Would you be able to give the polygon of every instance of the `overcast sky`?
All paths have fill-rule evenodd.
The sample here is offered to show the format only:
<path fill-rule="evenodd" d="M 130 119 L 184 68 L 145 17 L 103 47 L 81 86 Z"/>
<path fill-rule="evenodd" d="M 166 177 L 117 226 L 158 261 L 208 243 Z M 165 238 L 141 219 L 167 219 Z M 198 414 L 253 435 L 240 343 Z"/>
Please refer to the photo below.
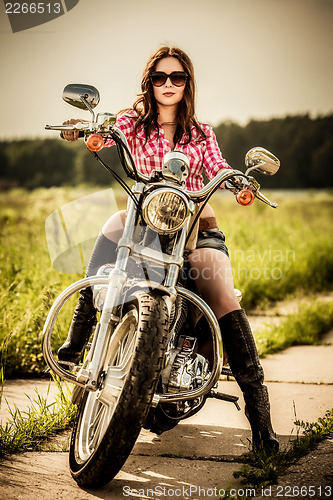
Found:
<path fill-rule="evenodd" d="M 197 86 L 197 114 L 199 119 L 214 125 L 228 119 L 244 123 L 251 119 L 309 112 L 313 116 L 333 112 L 333 77 L 332 50 L 333 0 L 80 0 L 78 5 L 61 17 L 35 28 L 13 34 L 2 1 L 0 7 L 1 114 L 0 138 L 15 137 L 56 136 L 55 132 L 44 132 L 44 124 L 57 124 L 70 117 L 89 117 L 85 113 L 69 106 L 61 98 L 63 87 L 69 83 L 89 83 L 96 86 L 102 95 L 98 111 L 115 112 L 132 104 L 139 90 L 143 66 L 152 52 L 162 44 L 177 45 L 189 54 L 194 64 Z"/>

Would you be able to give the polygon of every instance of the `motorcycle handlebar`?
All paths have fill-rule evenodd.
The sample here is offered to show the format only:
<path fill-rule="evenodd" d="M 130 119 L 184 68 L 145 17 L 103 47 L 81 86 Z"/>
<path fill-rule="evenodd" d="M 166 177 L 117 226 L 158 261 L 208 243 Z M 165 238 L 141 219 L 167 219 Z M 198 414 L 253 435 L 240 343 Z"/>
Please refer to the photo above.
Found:
<path fill-rule="evenodd" d="M 249 180 L 250 178 L 240 171 L 228 169 L 222 171 L 218 174 L 202 189 L 195 192 L 184 190 L 191 200 L 195 202 L 203 201 L 214 190 L 218 188 L 218 186 L 227 181 L 236 177 L 240 178 L 242 184 L 249 185 Z M 79 130 L 79 137 L 83 137 L 85 132 L 92 132 L 99 128 L 98 124 L 94 124 L 90 122 L 79 122 L 75 124 L 51 126 L 53 125 L 45 125 L 45 130 L 57 130 L 61 131 L 70 130 Z M 117 134 L 124 146 L 125 147 L 126 159 L 129 165 L 131 165 L 127 156 L 127 151 L 130 151 L 126 137 L 121 130 L 114 126 L 112 128 Z M 254 193 L 256 198 L 274 208 L 278 206 L 277 204 L 272 202 L 257 189 Z M 136 170 L 136 175 L 137 179 L 145 184 L 149 182 L 149 177 Z"/>
<path fill-rule="evenodd" d="M 236 177 L 240 178 L 241 180 L 242 187 L 250 185 L 250 178 L 240 171 L 235 170 L 231 169 L 226 169 L 217 174 L 204 188 L 198 191 L 194 192 L 184 189 L 185 192 L 189 197 L 192 201 L 197 202 L 205 200 L 213 190 L 217 189 L 220 184 Z M 273 208 L 277 208 L 277 204 L 273 203 L 260 193 L 259 189 L 254 192 L 254 193 L 257 198 L 261 201 L 267 204 Z M 128 143 L 126 138 L 122 131 L 116 127 L 113 127 L 113 130 L 117 130 L 118 134 L 122 141 L 125 145 L 126 149 L 129 151 Z M 137 178 L 145 183 L 149 182 L 149 177 L 137 171 Z"/>
<path fill-rule="evenodd" d="M 201 190 L 194 192 L 185 190 L 186 194 L 194 201 L 198 201 L 202 198 L 206 197 L 216 188 L 221 184 L 226 181 L 235 177 L 236 176 L 240 176 L 246 179 L 246 175 L 241 172 L 236 170 L 229 169 L 223 171 L 219 173 L 207 184 Z"/>

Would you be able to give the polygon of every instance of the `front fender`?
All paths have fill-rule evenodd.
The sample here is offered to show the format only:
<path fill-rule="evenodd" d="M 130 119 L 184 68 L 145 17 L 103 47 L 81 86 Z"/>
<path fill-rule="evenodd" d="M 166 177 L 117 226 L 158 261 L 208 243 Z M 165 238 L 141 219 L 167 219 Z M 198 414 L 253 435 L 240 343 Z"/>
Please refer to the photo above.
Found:
<path fill-rule="evenodd" d="M 157 282 L 151 281 L 140 281 L 133 284 L 126 293 L 124 303 L 130 301 L 132 297 L 135 297 L 144 293 L 149 293 L 154 292 L 162 296 L 166 296 L 171 297 L 171 292 L 165 286 Z"/>

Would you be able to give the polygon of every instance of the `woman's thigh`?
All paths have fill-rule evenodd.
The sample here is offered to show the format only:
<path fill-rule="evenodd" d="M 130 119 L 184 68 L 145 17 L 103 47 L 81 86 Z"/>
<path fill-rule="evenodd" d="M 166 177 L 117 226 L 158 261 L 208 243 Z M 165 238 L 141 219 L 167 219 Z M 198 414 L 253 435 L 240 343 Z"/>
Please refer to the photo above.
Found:
<path fill-rule="evenodd" d="M 232 311 L 240 308 L 239 303 L 234 291 L 234 284 L 231 265 L 229 258 L 224 252 L 211 248 L 198 248 L 189 255 L 191 277 L 194 279 L 197 289 L 204 299 L 212 309 L 218 319 L 224 315 Z"/>

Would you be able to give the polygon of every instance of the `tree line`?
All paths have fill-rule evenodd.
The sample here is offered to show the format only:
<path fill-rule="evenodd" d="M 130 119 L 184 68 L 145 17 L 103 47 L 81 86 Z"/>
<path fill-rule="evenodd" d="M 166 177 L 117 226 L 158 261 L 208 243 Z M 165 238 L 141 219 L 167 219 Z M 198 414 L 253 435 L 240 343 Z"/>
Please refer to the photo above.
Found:
<path fill-rule="evenodd" d="M 333 187 L 333 170 L 331 166 L 333 155 L 333 114 L 314 118 L 306 114 L 266 120 L 252 120 L 243 126 L 232 121 L 223 122 L 214 129 L 220 147 L 224 156 L 232 167 L 239 170 L 244 170 L 244 155 L 253 146 L 262 146 L 276 155 L 281 160 L 281 168 L 274 177 L 259 177 L 262 187 L 283 189 L 294 188 L 322 188 Z M 114 181 L 110 174 L 102 167 L 80 141 L 72 144 L 58 138 L 54 139 L 32 139 L 0 141 L 0 190 L 18 186 L 32 189 L 43 186 L 48 187 L 86 183 L 98 185 L 111 185 Z M 124 176 L 117 154 L 116 147 L 102 149 L 101 155 L 119 175 Z"/>

